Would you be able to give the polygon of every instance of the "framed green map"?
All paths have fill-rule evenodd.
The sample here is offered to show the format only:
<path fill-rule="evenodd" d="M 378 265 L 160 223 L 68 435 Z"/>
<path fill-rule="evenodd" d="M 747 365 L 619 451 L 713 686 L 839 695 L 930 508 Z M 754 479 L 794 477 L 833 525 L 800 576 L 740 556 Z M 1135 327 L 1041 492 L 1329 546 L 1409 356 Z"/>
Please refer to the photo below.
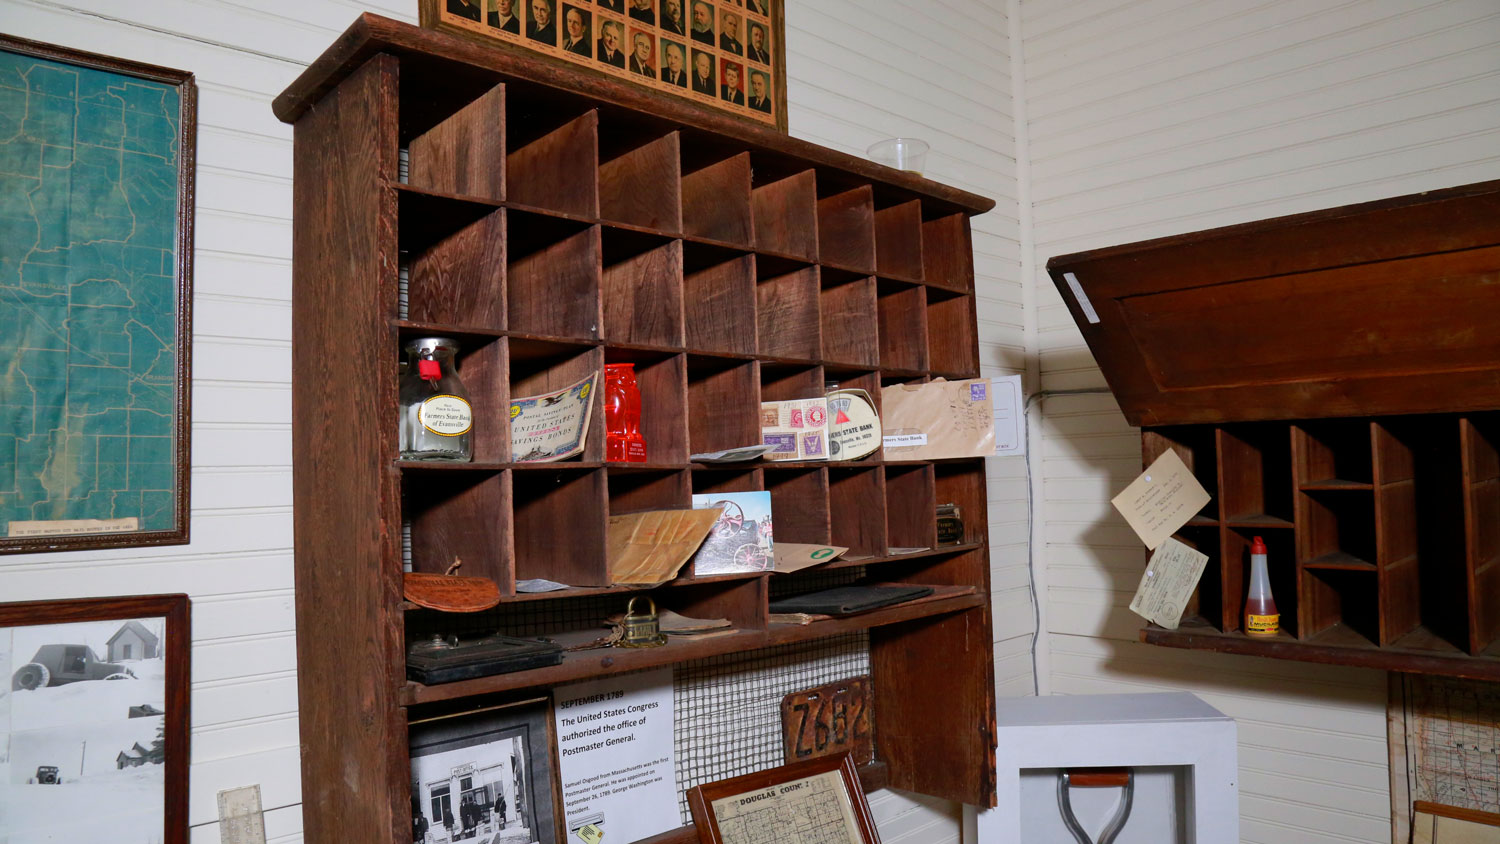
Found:
<path fill-rule="evenodd" d="M 0 553 L 184 543 L 188 542 L 189 366 L 196 88 L 191 74 L 0 35 Z"/>

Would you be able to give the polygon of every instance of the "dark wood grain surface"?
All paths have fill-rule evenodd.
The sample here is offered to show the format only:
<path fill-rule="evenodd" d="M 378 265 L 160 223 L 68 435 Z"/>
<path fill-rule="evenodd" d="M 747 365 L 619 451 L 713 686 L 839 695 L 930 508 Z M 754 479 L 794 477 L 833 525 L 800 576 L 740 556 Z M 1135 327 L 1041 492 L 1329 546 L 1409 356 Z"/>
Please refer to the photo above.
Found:
<path fill-rule="evenodd" d="M 273 111 L 283 122 L 294 123 L 318 100 L 372 56 L 383 52 L 432 67 L 424 75 L 447 80 L 449 89 L 464 83 L 489 87 L 503 78 L 603 103 L 633 120 L 654 123 L 668 129 L 682 127 L 712 143 L 733 137 L 824 170 L 846 173 L 853 180 L 878 183 L 896 195 L 927 198 L 956 212 L 982 213 L 993 208 L 993 200 L 791 137 L 772 129 L 747 125 L 735 119 L 674 106 L 629 85 L 554 68 L 366 12 L 361 16 L 273 102 Z M 423 93 L 438 92 L 436 84 Z"/>
<path fill-rule="evenodd" d="M 300 678 L 307 710 L 303 733 L 310 843 L 336 844 L 350 827 L 342 819 L 372 802 L 353 829 L 363 839 L 394 842 L 410 832 L 405 706 L 465 706 L 496 695 L 877 628 L 874 685 L 897 697 L 932 683 L 953 701 L 937 716 L 914 700 L 890 702 L 893 719 L 921 712 L 928 723 L 903 733 L 892 720 L 891 758 L 901 759 L 903 788 L 982 805 L 993 800 L 991 639 L 983 461 L 808 463 L 719 467 L 689 463 L 690 454 L 759 442 L 759 401 L 820 396 L 829 380 L 879 394 L 880 385 L 978 371 L 971 257 L 925 251 L 969 249 L 968 217 L 989 201 L 770 133 L 680 121 L 595 94 L 614 90 L 473 51 L 473 46 L 366 16 L 293 91 L 297 124 L 296 475 Z M 649 650 L 579 652 L 556 666 L 431 687 L 405 682 L 401 651 L 410 605 L 399 595 L 401 522 L 410 524 L 413 569 L 435 573 L 461 557 L 465 573 L 495 580 L 505 612 L 552 612 L 550 602 L 641 593 L 609 584 L 603 540 L 609 514 L 687 505 L 694 493 L 770 490 L 782 538 L 851 547 L 831 568 L 872 566 L 882 579 L 937 587 L 929 598 L 850 617 L 771 625 L 768 574 L 680 577 L 652 593 L 659 605 L 693 616 L 730 618 L 735 632 Z M 601 392 L 581 457 L 555 464 L 512 463 L 506 409 L 511 398 L 560 389 L 612 362 L 636 367 L 649 463 L 606 464 Z M 442 465 L 394 459 L 396 352 L 400 340 L 437 335 L 459 341 L 458 367 L 476 412 L 475 463 Z M 940 497 L 966 509 L 966 543 L 935 549 L 934 506 Z M 535 577 L 569 583 L 560 593 L 518 594 L 515 581 Z M 407 319 L 397 318 L 396 269 L 404 262 L 409 274 Z M 396 149 L 409 151 L 412 183 L 395 176 Z M 339 767 L 352 758 L 360 776 L 341 778 Z M 940 672 L 934 649 L 957 662 Z M 930 301 L 922 277 L 939 276 Z M 892 546 L 930 549 L 892 555 Z"/>
<path fill-rule="evenodd" d="M 1439 414 L 1153 428 L 1143 431 L 1143 457 L 1147 466 L 1168 449 L 1175 450 L 1217 498 L 1178 532 L 1177 539 L 1210 555 L 1193 611 L 1216 633 L 1233 637 L 1242 629 L 1252 539 L 1260 535 L 1268 547 L 1268 570 L 1283 629 L 1278 636 L 1227 643 L 1194 626 L 1194 637 L 1150 635 L 1176 645 L 1257 653 L 1261 643 L 1277 657 L 1329 661 L 1342 649 L 1354 665 L 1421 665 L 1413 671 L 1459 674 L 1490 669 L 1462 667 L 1463 658 L 1493 658 L 1498 633 L 1487 613 L 1491 594 L 1478 585 L 1492 576 L 1500 501 L 1485 496 L 1500 470 L 1493 444 L 1478 431 L 1492 431 L 1497 412 L 1474 414 Z M 1389 650 L 1389 658 L 1361 653 L 1376 648 Z"/>
<path fill-rule="evenodd" d="M 1047 267 L 1131 425 L 1149 425 L 1480 410 L 1500 408 L 1500 341 L 1479 327 L 1500 321 L 1500 298 L 1492 294 L 1500 269 L 1500 183 L 1494 181 L 1052 258 Z M 1066 280 L 1071 272 L 1099 317 L 1090 322 Z"/>
<path fill-rule="evenodd" d="M 395 456 L 397 343 L 391 324 L 396 315 L 396 195 L 386 184 L 396 180 L 397 60 L 377 56 L 306 114 L 294 137 L 293 398 L 294 522 L 297 590 L 299 714 L 304 743 L 304 803 L 318 808 L 304 815 L 308 841 L 399 841 L 410 835 L 405 715 L 395 695 L 405 671 L 400 615 L 400 534 L 399 475 L 390 464 Z"/>

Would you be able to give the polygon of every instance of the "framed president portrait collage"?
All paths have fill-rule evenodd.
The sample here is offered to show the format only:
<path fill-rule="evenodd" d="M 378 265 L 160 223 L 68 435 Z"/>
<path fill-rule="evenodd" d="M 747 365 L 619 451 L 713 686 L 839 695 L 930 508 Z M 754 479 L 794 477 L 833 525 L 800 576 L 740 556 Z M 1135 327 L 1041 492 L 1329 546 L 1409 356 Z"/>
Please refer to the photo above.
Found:
<path fill-rule="evenodd" d="M 786 130 L 784 22 L 780 0 L 420 0 L 420 20 L 423 27 L 457 34 L 504 48 L 523 50 L 579 66 L 758 123 Z"/>

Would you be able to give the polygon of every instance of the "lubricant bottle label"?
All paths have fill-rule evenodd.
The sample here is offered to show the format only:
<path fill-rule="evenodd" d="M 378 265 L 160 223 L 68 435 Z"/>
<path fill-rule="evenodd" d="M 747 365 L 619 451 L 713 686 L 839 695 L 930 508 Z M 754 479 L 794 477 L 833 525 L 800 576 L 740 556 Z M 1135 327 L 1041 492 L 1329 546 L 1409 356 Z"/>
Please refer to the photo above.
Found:
<path fill-rule="evenodd" d="M 1246 632 L 1250 634 L 1263 635 L 1271 635 L 1279 632 L 1279 614 L 1264 615 L 1246 614 Z"/>

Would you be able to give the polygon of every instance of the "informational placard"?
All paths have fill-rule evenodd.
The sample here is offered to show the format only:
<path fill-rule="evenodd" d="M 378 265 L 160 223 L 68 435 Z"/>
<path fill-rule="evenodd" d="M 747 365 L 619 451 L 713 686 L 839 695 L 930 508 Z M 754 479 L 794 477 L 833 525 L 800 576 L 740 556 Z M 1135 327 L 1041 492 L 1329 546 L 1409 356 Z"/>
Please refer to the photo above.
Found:
<path fill-rule="evenodd" d="M 1111 500 L 1114 507 L 1120 512 L 1148 549 L 1154 549 L 1185 524 L 1212 499 L 1175 451 L 1169 449 L 1123 491 Z"/>
<path fill-rule="evenodd" d="M 586 841 L 601 835 L 604 841 L 627 842 L 645 838 L 680 827 L 673 749 L 674 694 L 670 667 L 654 671 L 602 679 L 558 688 L 554 691 L 556 728 L 563 807 L 568 842 Z"/>

